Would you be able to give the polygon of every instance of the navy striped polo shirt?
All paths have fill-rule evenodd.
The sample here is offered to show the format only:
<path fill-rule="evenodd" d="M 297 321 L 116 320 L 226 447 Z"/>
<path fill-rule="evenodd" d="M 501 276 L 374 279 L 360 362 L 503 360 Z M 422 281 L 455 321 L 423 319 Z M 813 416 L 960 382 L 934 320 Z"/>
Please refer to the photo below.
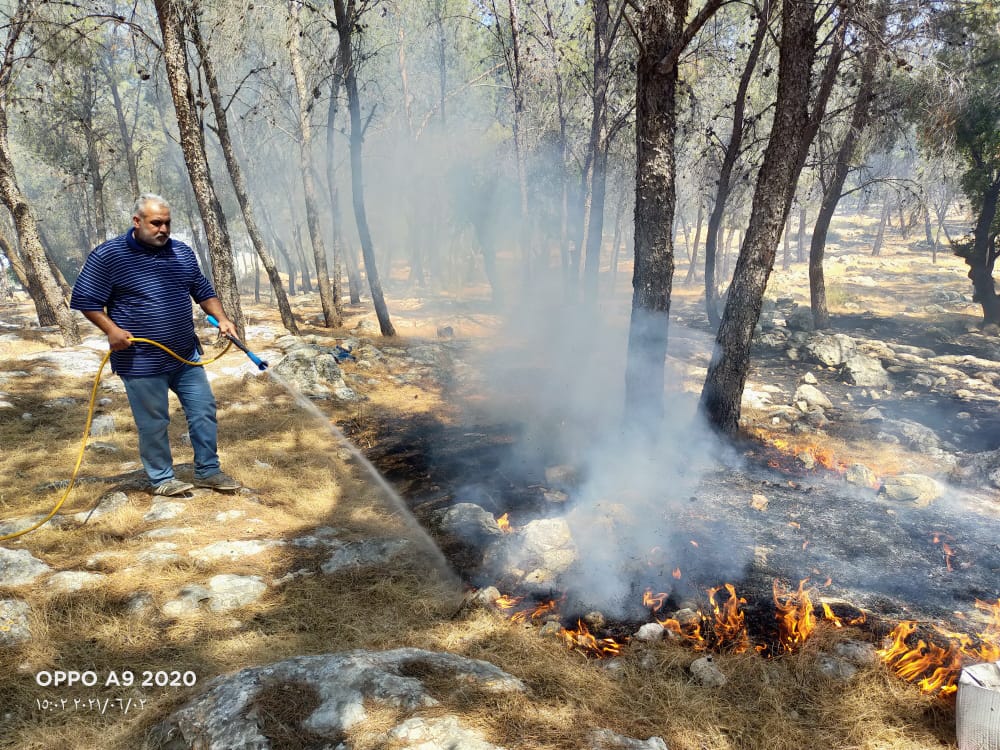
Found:
<path fill-rule="evenodd" d="M 163 247 L 149 246 L 135 239 L 131 230 L 100 245 L 90 253 L 73 288 L 71 308 L 82 311 L 105 311 L 114 322 L 133 336 L 157 341 L 186 359 L 193 359 L 197 346 L 191 300 L 199 303 L 216 296 L 215 290 L 202 273 L 192 249 L 185 243 L 172 239 Z M 112 370 L 123 377 L 139 377 L 163 374 L 182 367 L 182 363 L 151 344 L 136 343 L 126 349 L 111 353 Z"/>

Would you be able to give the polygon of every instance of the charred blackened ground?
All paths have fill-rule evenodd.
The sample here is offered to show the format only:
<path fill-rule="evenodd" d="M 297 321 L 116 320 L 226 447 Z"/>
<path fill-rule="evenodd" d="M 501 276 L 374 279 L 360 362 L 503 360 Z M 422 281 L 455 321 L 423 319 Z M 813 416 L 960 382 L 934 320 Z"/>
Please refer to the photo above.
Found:
<path fill-rule="evenodd" d="M 765 440 L 748 442 L 690 482 L 678 482 L 666 466 L 659 486 L 635 494 L 629 467 L 623 464 L 618 477 L 605 478 L 596 504 L 588 474 L 594 468 L 530 425 L 530 414 L 509 413 L 509 419 L 469 418 L 456 393 L 449 413 L 409 417 L 374 415 L 368 455 L 407 500 L 419 519 L 432 531 L 455 568 L 472 587 L 498 586 L 504 594 L 561 599 L 560 612 L 567 622 L 607 604 L 577 576 L 565 575 L 523 590 L 484 563 L 485 544 L 440 533 L 435 518 L 458 503 L 473 503 L 495 519 L 505 516 L 516 529 L 538 519 L 571 517 L 589 491 L 588 508 L 604 547 L 627 546 L 628 539 L 613 538 L 626 521 L 658 530 L 657 542 L 617 551 L 628 582 L 601 634 L 619 637 L 653 618 L 642 600 L 645 591 L 665 595 L 663 610 L 706 609 L 707 590 L 730 582 L 744 599 L 751 635 L 766 643 L 774 631 L 773 582 L 794 590 L 804 578 L 846 620 L 863 610 L 876 636 L 899 620 L 933 621 L 956 631 L 974 631 L 967 618 L 977 601 L 1000 599 L 1000 506 L 994 488 L 948 484 L 949 460 L 1000 446 L 1000 419 L 997 399 L 965 387 L 990 380 L 983 368 L 1000 358 L 1000 348 L 988 337 L 967 332 L 965 321 L 944 322 L 932 330 L 917 323 L 866 316 L 843 316 L 830 333 L 845 333 L 876 353 L 879 340 L 895 346 L 888 388 L 865 388 L 845 382 L 839 369 L 788 355 L 796 335 L 757 344 L 750 387 L 769 386 L 787 400 L 809 373 L 832 401 L 818 428 L 805 419 L 779 435 L 838 452 L 848 445 L 866 459 L 873 446 L 907 453 L 897 466 L 876 468 L 871 487 L 845 481 L 845 462 L 833 469 L 805 464 L 792 448 L 777 449 L 767 441 L 774 418 L 768 410 L 750 411 L 747 425 Z M 883 481 L 913 465 L 936 466 L 941 492 L 930 503 L 901 501 L 885 491 Z M 672 357 L 697 364 L 709 332 L 697 321 L 672 339 Z M 575 569 L 600 568 L 602 547 L 587 549 Z M 512 376 L 525 387 L 535 376 L 526 366 Z M 878 419 L 861 416 L 871 409 L 878 410 Z"/>
<path fill-rule="evenodd" d="M 664 487 L 664 513 L 669 512 L 670 530 L 657 548 L 633 550 L 632 600 L 617 623 L 609 623 L 604 633 L 614 635 L 651 618 L 641 599 L 645 590 L 669 595 L 664 609 L 706 608 L 706 589 L 730 582 L 747 601 L 748 622 L 765 641 L 773 629 L 773 580 L 793 589 L 805 578 L 845 617 L 863 610 L 877 622 L 910 619 L 939 622 L 959 631 L 969 625 L 963 616 L 973 608 L 975 600 L 995 601 L 1000 595 L 1000 516 L 990 499 L 953 491 L 926 508 L 892 501 L 873 488 L 856 487 L 834 473 L 821 469 L 783 472 L 766 466 L 766 456 L 751 453 L 739 468 L 718 470 L 702 478 L 694 493 L 668 501 L 669 489 Z M 573 488 L 546 486 L 546 451 L 526 451 L 518 444 L 519 430 L 512 425 L 449 426 L 425 416 L 407 423 L 382 423 L 383 437 L 375 441 L 370 457 L 410 502 L 416 514 L 432 528 L 431 515 L 458 502 L 476 503 L 498 518 L 507 513 L 515 525 L 566 513 L 573 508 Z M 503 582 L 489 580 L 481 548 L 438 535 L 439 541 L 464 580 L 477 587 Z M 556 584 L 548 591 L 503 590 L 504 594 L 533 596 L 537 599 L 566 596 L 560 611 L 570 620 L 597 606 L 583 590 L 560 590 Z M 735 556 L 751 560 L 733 580 L 720 580 L 716 572 Z M 553 492 L 566 494 L 562 504 L 547 499 Z M 754 496 L 766 498 L 766 508 L 750 501 Z"/>

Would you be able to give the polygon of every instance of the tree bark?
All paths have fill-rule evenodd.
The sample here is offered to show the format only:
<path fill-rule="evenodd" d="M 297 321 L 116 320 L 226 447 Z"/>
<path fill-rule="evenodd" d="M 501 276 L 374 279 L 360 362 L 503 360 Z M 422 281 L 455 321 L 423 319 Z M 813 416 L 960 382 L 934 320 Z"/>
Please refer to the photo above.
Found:
<path fill-rule="evenodd" d="M 885 229 L 890 215 L 890 206 L 886 198 L 881 212 L 876 237 L 873 244 L 872 252 L 872 256 L 876 257 L 880 256 L 884 240 Z"/>
<path fill-rule="evenodd" d="M 236 280 L 232 247 L 225 219 L 212 182 L 202 129 L 196 113 L 188 70 L 188 61 L 183 32 L 183 22 L 177 0 L 154 0 L 162 36 L 164 60 L 179 131 L 180 141 L 189 177 L 205 230 L 211 262 L 213 282 L 218 296 L 228 317 L 234 322 L 242 338 L 245 328 L 245 321 Z"/>
<path fill-rule="evenodd" d="M 201 62 L 202 71 L 208 88 L 216 122 L 216 132 L 251 242 L 272 286 L 283 325 L 290 333 L 298 335 L 299 331 L 288 301 L 276 264 L 267 250 L 264 240 L 256 221 L 251 201 L 229 132 L 227 114 L 222 102 L 218 84 L 207 47 L 201 35 L 197 15 L 197 2 L 192 7 L 191 31 Z M 259 277 L 255 271 L 255 299 L 259 300 Z"/>
<path fill-rule="evenodd" d="M 997 258 L 996 241 L 996 231 L 993 226 L 1000 198 L 1000 176 L 994 175 L 992 180 L 983 192 L 982 201 L 973 234 L 973 242 L 968 251 L 959 253 L 969 266 L 968 276 L 972 282 L 974 291 L 974 300 L 982 306 L 985 324 L 1000 324 L 1000 299 L 997 295 L 993 274 L 994 266 Z"/>
<path fill-rule="evenodd" d="M 827 234 L 838 204 L 860 137 L 870 120 L 881 33 L 885 25 L 887 7 L 884 2 L 877 11 L 878 27 L 870 35 L 862 58 L 859 84 L 847 131 L 835 157 L 833 173 L 824 193 L 812 234 L 809 261 L 809 277 L 811 306 L 815 328 L 822 330 L 829 327 L 830 319 L 827 303 L 823 264 Z"/>
<path fill-rule="evenodd" d="M 591 103 L 592 103 L 590 145 L 592 160 L 590 199 L 584 269 L 584 304 L 592 309 L 596 304 L 603 233 L 606 193 L 608 145 L 607 138 L 608 126 L 607 97 L 610 85 L 611 71 L 610 55 L 614 39 L 611 27 L 609 0 L 593 0 L 593 67 Z"/>
<path fill-rule="evenodd" d="M 331 283 L 318 209 L 318 200 L 313 171 L 312 136 L 310 118 L 313 99 L 307 83 L 300 52 L 300 39 L 302 32 L 300 13 L 302 6 L 300 0 L 289 0 L 289 12 L 290 29 L 288 49 L 298 102 L 299 146 L 299 166 L 303 187 L 307 226 L 310 237 L 317 274 L 317 281 L 326 327 L 338 327 L 342 325 L 342 313 L 339 299 L 335 296 Z"/>
<path fill-rule="evenodd" d="M 68 304 L 50 267 L 50 261 L 41 242 L 36 221 L 28 203 L 17 182 L 13 163 L 10 156 L 6 107 L 7 103 L 7 91 L 4 85 L 0 102 L 0 198 L 12 215 L 20 246 L 20 256 L 27 282 L 27 289 L 35 307 L 40 326 L 58 326 L 66 347 L 80 343 L 81 339 L 76 319 Z"/>
<path fill-rule="evenodd" d="M 526 158 L 523 127 L 524 103 L 524 88 L 522 84 L 522 54 L 520 37 L 521 33 L 517 0 L 508 0 L 512 48 L 512 58 L 508 62 L 508 66 L 514 101 L 512 127 L 513 140 L 520 201 L 520 215 L 518 236 L 523 266 L 522 271 L 526 284 L 532 277 L 529 220 L 529 207 Z"/>
<path fill-rule="evenodd" d="M 663 387 L 672 281 L 675 267 L 672 228 L 676 203 L 675 166 L 677 59 L 691 38 L 720 5 L 722 0 L 709 0 L 687 27 L 688 0 L 666 0 L 645 5 L 639 24 L 640 50 L 637 62 L 636 103 L 636 181 L 633 290 L 625 376 L 625 426 L 633 431 L 646 432 L 658 430 L 663 414 Z"/>
<path fill-rule="evenodd" d="M 796 184 L 824 104 L 824 86 L 816 95 L 815 110 L 809 111 L 812 66 L 816 53 L 817 28 L 814 19 L 816 3 L 802 0 L 783 0 L 778 90 L 772 129 L 755 189 L 751 213 L 716 339 L 715 349 L 701 394 L 700 407 L 712 427 L 725 434 L 734 435 L 738 431 L 741 400 L 749 368 L 752 335 L 760 314 L 766 284 L 774 263 L 778 240 L 793 198 Z M 832 79 L 824 78 L 824 82 L 832 87 Z"/>
<path fill-rule="evenodd" d="M 395 332 L 384 297 L 376 262 L 374 248 L 366 215 L 363 186 L 363 163 L 362 159 L 363 137 L 360 108 L 360 102 L 352 49 L 352 31 L 357 19 L 354 0 L 334 0 L 340 48 L 339 55 L 347 93 L 350 124 L 350 152 L 353 207 L 372 299 L 383 336 L 394 336 Z"/>
<path fill-rule="evenodd" d="M 326 138 L 327 151 L 326 158 L 326 169 L 330 207 L 332 236 L 336 281 L 340 278 L 337 259 L 342 257 L 345 261 L 350 304 L 359 304 L 361 283 L 358 262 L 353 248 L 346 245 L 341 227 L 342 221 L 342 213 L 340 207 L 340 194 L 335 166 L 336 140 L 336 120 L 339 109 L 340 94 L 343 87 L 343 78 L 342 67 L 338 61 L 331 77 L 331 88 L 327 119 Z"/>
<path fill-rule="evenodd" d="M 734 100 L 732 127 L 720 168 L 715 199 L 708 223 L 705 250 L 705 296 L 706 310 L 711 327 L 717 328 L 720 321 L 718 303 L 718 284 L 715 270 L 717 266 L 716 258 L 720 232 L 728 198 L 732 189 L 732 173 L 742 149 L 744 129 L 747 92 L 761 52 L 770 20 L 771 8 L 769 0 L 764 0 L 764 8 L 757 8 L 758 17 L 753 42 L 742 72 Z"/>
<path fill-rule="evenodd" d="M 104 242 L 108 237 L 105 200 L 104 195 L 104 180 L 101 168 L 96 135 L 94 131 L 93 115 L 96 99 L 92 74 L 89 70 L 82 72 L 80 78 L 82 86 L 79 117 L 87 152 L 89 179 L 92 192 L 95 226 L 98 243 Z"/>

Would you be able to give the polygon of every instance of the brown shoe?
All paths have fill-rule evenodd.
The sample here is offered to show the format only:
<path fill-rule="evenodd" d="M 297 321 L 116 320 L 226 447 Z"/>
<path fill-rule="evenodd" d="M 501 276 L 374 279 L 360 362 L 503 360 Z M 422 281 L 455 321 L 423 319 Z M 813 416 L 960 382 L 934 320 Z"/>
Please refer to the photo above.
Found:
<path fill-rule="evenodd" d="M 242 484 L 222 472 L 203 478 L 195 478 L 195 486 L 202 488 L 207 488 L 217 491 L 230 492 L 242 488 Z"/>
<path fill-rule="evenodd" d="M 152 488 L 152 495 L 173 497 L 184 494 L 193 489 L 195 485 L 173 478 L 161 483 Z"/>

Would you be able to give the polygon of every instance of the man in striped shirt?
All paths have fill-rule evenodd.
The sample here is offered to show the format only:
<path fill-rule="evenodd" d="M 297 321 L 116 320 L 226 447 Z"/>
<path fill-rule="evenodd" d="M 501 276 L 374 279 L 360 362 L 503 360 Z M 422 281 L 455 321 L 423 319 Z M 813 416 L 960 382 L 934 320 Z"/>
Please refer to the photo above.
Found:
<path fill-rule="evenodd" d="M 205 278 L 189 245 L 170 238 L 171 208 L 162 197 L 149 193 L 141 195 L 134 205 L 133 226 L 129 231 L 96 247 L 88 257 L 72 291 L 71 305 L 107 335 L 113 371 L 123 379 L 139 437 L 139 454 L 156 495 L 173 496 L 185 494 L 196 486 L 232 492 L 242 485 L 221 471 L 217 449 L 216 403 L 203 367 L 185 364 L 155 346 L 130 339 L 145 338 L 159 342 L 185 360 L 199 361 L 199 347 L 192 317 L 191 299 L 218 320 L 221 334 L 237 335 L 235 324 L 226 316 L 210 282 Z M 176 478 L 168 437 L 169 412 L 168 394 L 172 390 L 177 396 L 185 413 L 194 454 L 194 485 Z"/>

